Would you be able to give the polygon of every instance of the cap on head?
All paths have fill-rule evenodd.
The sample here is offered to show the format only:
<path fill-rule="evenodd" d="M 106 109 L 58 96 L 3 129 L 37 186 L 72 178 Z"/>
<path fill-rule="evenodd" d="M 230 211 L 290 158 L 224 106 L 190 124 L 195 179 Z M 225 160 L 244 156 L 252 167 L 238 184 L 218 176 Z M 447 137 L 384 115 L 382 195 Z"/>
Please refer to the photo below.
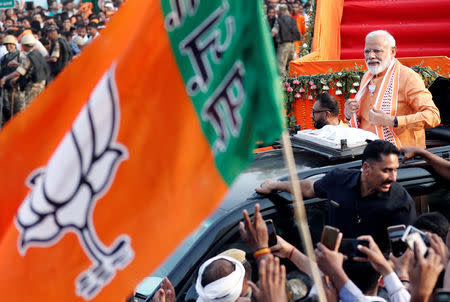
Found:
<path fill-rule="evenodd" d="M 36 42 L 36 41 L 35 37 L 31 34 L 27 34 L 23 36 L 21 42 L 22 45 L 30 46 L 34 46 Z"/>
<path fill-rule="evenodd" d="M 15 36 L 11 35 L 7 35 L 7 37 L 6 35 L 3 41 L 3 44 L 16 44 L 17 42 L 17 38 L 16 40 Z"/>

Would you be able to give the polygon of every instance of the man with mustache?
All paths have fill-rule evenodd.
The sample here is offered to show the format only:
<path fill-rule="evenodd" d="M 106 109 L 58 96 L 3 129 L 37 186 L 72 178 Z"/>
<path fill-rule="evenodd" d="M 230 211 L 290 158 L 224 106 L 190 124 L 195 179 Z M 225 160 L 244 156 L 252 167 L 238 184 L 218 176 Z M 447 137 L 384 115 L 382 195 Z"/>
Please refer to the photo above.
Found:
<path fill-rule="evenodd" d="M 390 141 L 399 148 L 406 145 L 411 145 L 425 148 L 425 133 L 424 128 L 432 128 L 440 124 L 440 114 L 432 99 L 431 93 L 427 90 L 421 77 L 411 69 L 402 65 L 395 57 L 396 51 L 396 43 L 391 34 L 383 30 L 378 30 L 370 33 L 366 36 L 364 53 L 366 65 L 368 70 L 362 79 L 359 90 L 354 99 L 350 99 L 346 102 L 344 113 L 351 126 L 360 128 L 375 133 L 382 139 Z"/>
<path fill-rule="evenodd" d="M 337 168 L 329 172 L 319 180 L 304 179 L 299 182 L 304 199 L 319 197 L 329 199 L 328 220 L 327 224 L 339 228 L 346 238 L 356 238 L 362 235 L 371 235 L 382 251 L 387 252 L 389 248 L 389 239 L 386 231 L 388 226 L 403 224 L 407 225 L 413 223 L 416 217 L 414 202 L 406 190 L 396 182 L 397 170 L 399 165 L 398 156 L 400 152 L 392 143 L 382 140 L 377 140 L 369 143 L 364 150 L 362 157 L 362 170 Z M 291 188 L 290 182 L 270 179 L 262 183 L 260 188 L 254 190 L 259 193 L 264 194 L 279 190 L 289 192 Z"/>

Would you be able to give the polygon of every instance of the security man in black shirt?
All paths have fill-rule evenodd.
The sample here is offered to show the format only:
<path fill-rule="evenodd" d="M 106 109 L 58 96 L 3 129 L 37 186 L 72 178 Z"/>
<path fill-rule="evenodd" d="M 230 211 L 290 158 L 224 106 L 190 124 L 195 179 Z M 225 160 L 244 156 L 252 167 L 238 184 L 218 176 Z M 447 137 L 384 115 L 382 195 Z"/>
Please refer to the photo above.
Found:
<path fill-rule="evenodd" d="M 304 198 L 322 197 L 330 200 L 328 225 L 338 227 L 346 238 L 355 238 L 361 235 L 371 235 L 384 253 L 389 252 L 389 243 L 387 231 L 388 226 L 403 224 L 408 225 L 414 222 L 416 215 L 414 202 L 408 193 L 400 184 L 396 183 L 399 151 L 392 143 L 380 139 L 369 143 L 362 154 L 362 170 L 348 169 L 334 169 L 318 180 L 300 180 L 301 190 Z M 290 192 L 290 183 L 286 181 L 279 181 L 275 179 L 270 179 L 261 184 L 260 188 L 255 189 L 257 193 L 267 194 L 276 190 Z"/>

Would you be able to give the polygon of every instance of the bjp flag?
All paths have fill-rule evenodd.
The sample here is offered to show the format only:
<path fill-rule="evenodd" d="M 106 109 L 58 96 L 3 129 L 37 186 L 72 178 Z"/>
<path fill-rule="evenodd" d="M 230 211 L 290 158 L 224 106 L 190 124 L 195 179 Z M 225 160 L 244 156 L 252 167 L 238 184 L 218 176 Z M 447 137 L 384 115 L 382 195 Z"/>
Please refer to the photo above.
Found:
<path fill-rule="evenodd" d="M 198 1 L 166 0 L 128 0 L 101 34 L 55 80 L 25 111 L 16 116 L 0 133 L 0 294 L 7 301 L 123 301 L 143 278 L 151 273 L 202 220 L 214 211 L 236 176 L 248 165 L 256 140 L 270 143 L 279 138 L 282 128 L 281 93 L 274 54 L 259 0 L 243 1 L 219 0 Z"/>

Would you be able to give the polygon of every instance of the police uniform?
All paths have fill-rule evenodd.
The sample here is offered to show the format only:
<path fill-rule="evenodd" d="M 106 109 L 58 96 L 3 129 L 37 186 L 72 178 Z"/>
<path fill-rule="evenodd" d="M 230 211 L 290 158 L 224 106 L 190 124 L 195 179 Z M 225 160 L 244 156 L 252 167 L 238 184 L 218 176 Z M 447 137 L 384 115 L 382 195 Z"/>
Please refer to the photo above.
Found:
<path fill-rule="evenodd" d="M 31 78 L 26 84 L 25 82 L 24 87 L 21 87 L 18 100 L 23 107 L 29 104 L 36 97 L 40 94 L 45 87 L 46 80 L 34 81 Z M 20 58 L 21 62 L 19 66 L 18 66 L 16 70 L 22 77 L 20 78 L 30 76 L 30 72 L 31 73 L 35 71 L 31 69 L 42 68 L 42 67 L 33 66 L 30 58 L 31 52 L 35 55 L 40 55 L 40 53 L 35 54 L 36 50 L 26 53 L 21 51 Z"/>
<path fill-rule="evenodd" d="M 2 91 L 2 99 L 3 105 L 2 112 L 0 112 L 0 116 L 2 113 L 3 119 L 3 124 L 10 119 L 12 115 L 18 112 L 22 109 L 24 109 L 16 105 L 15 99 L 13 104 L 14 108 L 11 108 L 13 95 L 16 98 L 19 90 L 17 85 L 11 86 L 10 81 L 7 81 Z M 15 67 L 9 67 L 8 63 L 15 60 L 19 61 L 19 57 L 20 51 L 17 50 L 13 52 L 5 54 L 0 61 L 1 75 L 2 77 L 7 75 L 15 70 Z M 12 114 L 11 109 L 15 110 Z"/>
<path fill-rule="evenodd" d="M 51 72 L 53 77 L 56 77 L 62 70 L 72 59 L 72 51 L 70 46 L 66 39 L 59 36 L 53 40 L 52 45 L 50 52 L 50 57 L 56 59 L 56 62 L 50 63 Z"/>

